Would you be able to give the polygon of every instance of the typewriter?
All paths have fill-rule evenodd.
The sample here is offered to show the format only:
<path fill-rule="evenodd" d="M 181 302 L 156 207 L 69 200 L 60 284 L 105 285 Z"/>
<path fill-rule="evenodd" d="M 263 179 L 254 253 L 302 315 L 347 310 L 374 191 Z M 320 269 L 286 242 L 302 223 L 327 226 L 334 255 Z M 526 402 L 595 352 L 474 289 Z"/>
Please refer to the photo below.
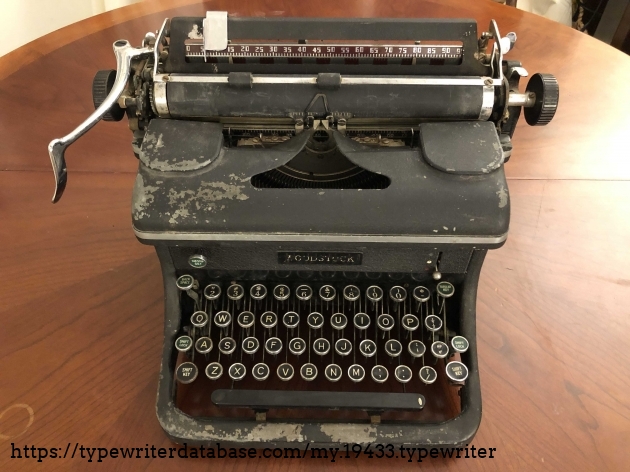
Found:
<path fill-rule="evenodd" d="M 168 18 L 156 33 L 147 33 L 139 48 L 122 39 L 113 44 L 117 69 L 97 72 L 93 84 L 94 113 L 68 136 L 50 142 L 49 152 L 56 180 L 53 202 L 59 201 L 67 182 L 64 150 L 98 122 L 128 118 L 133 152 L 139 161 L 132 201 L 133 230 L 141 243 L 155 246 L 162 270 L 165 302 L 163 353 L 157 399 L 157 417 L 166 434 L 175 442 L 290 446 L 381 443 L 407 445 L 460 445 L 470 442 L 481 421 L 481 395 L 475 333 L 477 283 L 486 251 L 502 246 L 508 233 L 510 201 L 504 169 L 512 150 L 511 139 L 522 110 L 529 125 L 549 124 L 559 103 L 559 84 L 551 74 L 534 74 L 520 93 L 518 80 L 529 75 L 519 62 L 504 59 L 516 40 L 514 32 L 502 37 L 495 22 L 478 35 L 476 21 L 465 19 L 330 19 L 230 17 L 226 12 L 208 12 L 205 17 Z"/>

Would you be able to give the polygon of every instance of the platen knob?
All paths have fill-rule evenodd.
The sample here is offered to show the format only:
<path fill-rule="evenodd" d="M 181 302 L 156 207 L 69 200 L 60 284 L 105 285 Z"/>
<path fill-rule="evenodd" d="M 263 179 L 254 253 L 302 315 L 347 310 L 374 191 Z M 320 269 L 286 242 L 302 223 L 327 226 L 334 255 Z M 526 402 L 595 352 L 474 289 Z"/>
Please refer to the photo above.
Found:
<path fill-rule="evenodd" d="M 534 105 L 530 107 L 524 108 L 524 113 L 527 123 L 532 126 L 548 124 L 554 116 L 558 106 L 559 98 L 559 85 L 557 79 L 551 74 L 536 73 L 530 79 L 526 88 L 526 92 L 531 92 L 535 93 L 536 97 Z"/>
<path fill-rule="evenodd" d="M 116 70 L 102 70 L 97 72 L 93 80 L 92 89 L 93 102 L 96 110 L 105 100 L 112 89 L 116 76 Z M 103 116 L 103 121 L 119 121 L 124 117 L 125 112 L 118 104 L 114 104 Z"/>

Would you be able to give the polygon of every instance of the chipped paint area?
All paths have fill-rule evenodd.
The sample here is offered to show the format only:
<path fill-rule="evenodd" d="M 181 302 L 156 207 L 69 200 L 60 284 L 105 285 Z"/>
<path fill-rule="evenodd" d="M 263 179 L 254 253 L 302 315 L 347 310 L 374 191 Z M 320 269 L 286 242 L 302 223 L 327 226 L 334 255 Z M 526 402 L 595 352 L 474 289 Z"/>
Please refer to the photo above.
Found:
<path fill-rule="evenodd" d="M 198 190 L 187 190 L 177 191 L 171 188 L 168 193 L 168 203 L 174 210 L 168 222 L 173 225 L 182 222 L 179 220 L 196 219 L 196 215 L 200 212 L 212 212 L 224 210 L 225 205 L 219 202 L 226 200 L 234 200 L 241 201 L 248 200 L 249 196 L 243 193 L 244 185 L 238 185 L 228 184 L 224 182 L 203 182 Z"/>
<path fill-rule="evenodd" d="M 259 442 L 304 442 L 303 424 L 273 423 L 266 423 L 257 425 L 251 429 L 247 428 L 236 428 L 230 431 L 210 425 L 201 425 L 194 419 L 170 409 L 165 412 L 165 418 L 158 417 L 162 426 L 166 432 L 175 437 L 185 438 L 194 436 L 196 439 L 210 441 L 225 441 L 238 443 Z"/>
<path fill-rule="evenodd" d="M 251 441 L 261 441 L 265 442 L 281 440 L 289 442 L 304 442 L 306 437 L 302 434 L 303 424 L 268 423 L 258 425 L 246 436 L 246 440 Z"/>
<path fill-rule="evenodd" d="M 237 175 L 233 173 L 229 175 L 229 178 L 233 181 L 248 182 L 250 181 L 250 177 L 243 174 L 240 176 Z"/>
<path fill-rule="evenodd" d="M 508 193 L 505 187 L 501 183 L 501 187 L 496 193 L 499 199 L 499 203 L 498 206 L 499 208 L 503 208 L 507 205 L 508 201 Z"/>
<path fill-rule="evenodd" d="M 146 212 L 147 208 L 154 202 L 155 198 L 154 193 L 160 188 L 156 186 L 145 185 L 142 175 L 138 174 L 135 183 L 133 193 L 133 200 L 132 215 L 135 220 L 139 220 L 149 216 Z"/>
<path fill-rule="evenodd" d="M 145 135 L 139 155 L 141 161 L 148 167 L 155 170 L 164 171 L 189 171 L 199 169 L 209 164 L 213 158 L 208 158 L 202 155 L 195 157 L 188 156 L 175 159 L 167 159 L 162 156 L 161 149 L 165 148 L 164 136 L 161 132 L 158 136 L 152 132 L 148 131 Z"/>
<path fill-rule="evenodd" d="M 377 428 L 373 425 L 349 424 L 339 423 L 332 423 L 328 424 L 321 424 L 320 429 L 323 434 L 330 438 L 330 442 L 341 443 L 366 443 L 373 442 L 377 437 Z"/>
<path fill-rule="evenodd" d="M 381 435 L 385 438 L 391 439 L 402 438 L 403 436 L 403 431 L 402 429 L 398 431 L 400 432 L 392 433 L 384 433 Z"/>
<path fill-rule="evenodd" d="M 486 174 L 496 170 L 502 165 L 504 160 L 502 147 L 499 142 L 496 141 L 491 144 L 495 150 L 495 158 L 489 163 L 485 167 L 481 168 L 481 172 Z"/>

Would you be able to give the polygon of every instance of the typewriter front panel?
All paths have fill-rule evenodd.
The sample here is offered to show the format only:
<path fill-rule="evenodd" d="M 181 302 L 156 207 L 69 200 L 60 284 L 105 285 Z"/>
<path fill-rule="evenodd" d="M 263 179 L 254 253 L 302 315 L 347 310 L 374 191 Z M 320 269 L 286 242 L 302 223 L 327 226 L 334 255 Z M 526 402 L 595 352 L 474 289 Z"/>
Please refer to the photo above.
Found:
<path fill-rule="evenodd" d="M 164 428 L 178 438 L 176 427 L 187 417 L 208 418 L 214 434 L 205 439 L 257 444 L 264 440 L 242 431 L 260 430 L 267 443 L 302 445 L 310 441 L 332 443 L 340 441 L 336 431 L 348 432 L 343 442 L 380 442 L 416 444 L 440 441 L 450 444 L 462 443 L 476 431 L 480 414 L 474 326 L 476 283 L 485 251 L 462 247 L 435 247 L 420 245 L 386 248 L 381 245 L 312 245 L 309 251 L 295 249 L 304 245 L 259 244 L 252 253 L 234 243 L 184 247 L 161 246 L 158 250 L 165 275 L 167 310 L 163 372 L 174 372 L 174 378 L 162 382 L 160 394 L 172 400 L 179 415 L 162 418 Z M 255 267 L 256 261 L 267 262 L 267 255 L 274 257 L 278 270 L 246 269 L 227 271 L 213 268 L 234 254 L 234 267 Z M 385 259 L 391 271 L 374 271 Z M 458 430 L 436 426 L 456 422 Z M 202 440 L 200 434 L 186 434 L 186 438 Z M 278 434 L 278 428 L 298 434 Z"/>

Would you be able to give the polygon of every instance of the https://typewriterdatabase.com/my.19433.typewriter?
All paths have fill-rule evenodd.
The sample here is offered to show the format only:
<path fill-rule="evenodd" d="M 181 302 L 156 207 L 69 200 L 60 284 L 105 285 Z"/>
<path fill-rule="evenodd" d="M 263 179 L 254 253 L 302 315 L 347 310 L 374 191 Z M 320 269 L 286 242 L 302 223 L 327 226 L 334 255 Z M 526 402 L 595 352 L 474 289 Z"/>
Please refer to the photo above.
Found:
<path fill-rule="evenodd" d="M 511 139 L 522 110 L 529 125 L 544 125 L 553 118 L 559 99 L 558 81 L 549 74 L 533 74 L 524 93 L 519 91 L 519 78 L 529 75 L 519 62 L 503 59 L 516 40 L 514 32 L 502 37 L 494 21 L 478 36 L 475 20 L 381 19 L 232 18 L 224 12 L 208 12 L 206 17 L 168 18 L 156 34 L 148 33 L 137 49 L 124 39 L 113 44 L 118 69 L 97 72 L 93 85 L 95 112 L 70 135 L 50 142 L 49 151 L 56 177 L 55 202 L 66 187 L 65 149 L 100 120 L 128 119 L 139 167 L 132 198 L 133 229 L 140 242 L 155 246 L 162 267 L 165 296 L 164 343 L 157 402 L 157 417 L 168 436 L 177 442 L 293 446 L 317 443 L 465 444 L 474 436 L 481 420 L 481 398 L 475 335 L 475 310 L 478 279 L 486 250 L 500 247 L 507 238 L 510 205 L 504 167 L 512 151 Z"/>

